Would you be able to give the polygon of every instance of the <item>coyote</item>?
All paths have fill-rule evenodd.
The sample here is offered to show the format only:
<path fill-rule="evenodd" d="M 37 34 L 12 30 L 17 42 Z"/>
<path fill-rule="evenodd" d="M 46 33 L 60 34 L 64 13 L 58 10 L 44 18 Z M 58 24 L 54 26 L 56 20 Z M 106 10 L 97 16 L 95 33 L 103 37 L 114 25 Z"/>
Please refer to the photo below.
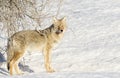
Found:
<path fill-rule="evenodd" d="M 8 40 L 7 55 L 7 67 L 10 73 L 10 75 L 13 75 L 14 73 L 19 74 L 23 74 L 21 70 L 19 69 L 18 64 L 20 60 L 20 58 L 22 58 L 26 51 L 43 51 L 44 58 L 45 62 L 45 67 L 47 72 L 54 72 L 54 68 L 53 70 L 50 64 L 51 57 L 50 59 L 50 57 L 51 51 L 55 44 L 58 43 L 63 36 L 66 29 L 66 19 L 65 17 L 61 19 L 56 19 L 54 16 L 53 20 L 53 24 L 49 27 L 43 30 L 25 30 L 17 32 L 11 36 Z M 13 70 L 15 71 L 13 74 Z"/>

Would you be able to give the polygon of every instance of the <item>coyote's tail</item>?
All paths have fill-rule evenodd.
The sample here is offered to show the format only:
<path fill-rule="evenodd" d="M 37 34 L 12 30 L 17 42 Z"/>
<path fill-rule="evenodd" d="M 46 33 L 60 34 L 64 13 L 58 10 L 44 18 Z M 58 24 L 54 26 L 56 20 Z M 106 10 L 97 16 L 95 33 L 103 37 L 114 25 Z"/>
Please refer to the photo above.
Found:
<path fill-rule="evenodd" d="M 7 48 L 7 67 L 8 71 L 10 68 L 10 63 L 12 60 L 12 59 L 14 56 L 13 43 L 11 39 L 8 39 Z"/>
<path fill-rule="evenodd" d="M 10 66 L 10 65 L 11 64 L 7 63 L 7 68 L 9 72 Z"/>

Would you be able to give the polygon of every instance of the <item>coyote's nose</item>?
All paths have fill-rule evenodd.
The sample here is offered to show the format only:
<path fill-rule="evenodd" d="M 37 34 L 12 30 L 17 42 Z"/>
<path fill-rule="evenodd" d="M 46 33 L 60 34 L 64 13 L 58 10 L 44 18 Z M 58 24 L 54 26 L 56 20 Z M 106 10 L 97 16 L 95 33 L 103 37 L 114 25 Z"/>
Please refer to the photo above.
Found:
<path fill-rule="evenodd" d="M 63 30 L 60 31 L 63 32 Z"/>
<path fill-rule="evenodd" d="M 63 30 L 58 30 L 57 29 L 56 34 L 59 34 L 63 32 Z"/>

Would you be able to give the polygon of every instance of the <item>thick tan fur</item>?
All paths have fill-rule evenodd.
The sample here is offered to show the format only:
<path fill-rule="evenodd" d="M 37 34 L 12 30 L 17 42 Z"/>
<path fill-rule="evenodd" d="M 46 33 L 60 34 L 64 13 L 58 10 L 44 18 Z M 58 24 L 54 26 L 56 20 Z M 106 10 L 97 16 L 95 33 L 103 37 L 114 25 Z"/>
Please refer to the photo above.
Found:
<path fill-rule="evenodd" d="M 59 20 L 55 18 L 54 17 L 53 24 L 51 26 L 43 30 L 26 30 L 18 32 L 14 34 L 9 38 L 8 43 L 7 61 L 7 66 L 10 73 L 11 75 L 15 74 L 13 73 L 13 69 L 16 73 L 16 74 L 20 74 L 22 73 L 19 68 L 18 65 L 20 58 L 22 58 L 22 57 L 26 51 L 43 51 L 44 55 L 45 63 L 45 67 L 47 72 L 54 72 L 54 68 L 53 70 L 50 64 L 51 56 L 50 58 L 51 51 L 55 44 L 58 43 L 63 36 L 66 29 L 66 22 L 65 18 L 59 19 Z"/>

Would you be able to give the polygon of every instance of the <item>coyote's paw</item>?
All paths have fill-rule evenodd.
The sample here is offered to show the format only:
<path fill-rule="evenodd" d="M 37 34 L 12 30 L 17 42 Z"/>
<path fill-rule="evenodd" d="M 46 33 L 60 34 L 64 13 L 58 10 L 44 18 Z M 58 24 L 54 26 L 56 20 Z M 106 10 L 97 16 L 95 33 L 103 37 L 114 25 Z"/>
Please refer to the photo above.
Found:
<path fill-rule="evenodd" d="M 56 71 L 54 69 L 50 69 L 46 72 L 52 73 Z"/>
<path fill-rule="evenodd" d="M 19 71 L 21 72 L 17 73 L 17 75 L 23 75 L 25 73 L 23 71 Z"/>

